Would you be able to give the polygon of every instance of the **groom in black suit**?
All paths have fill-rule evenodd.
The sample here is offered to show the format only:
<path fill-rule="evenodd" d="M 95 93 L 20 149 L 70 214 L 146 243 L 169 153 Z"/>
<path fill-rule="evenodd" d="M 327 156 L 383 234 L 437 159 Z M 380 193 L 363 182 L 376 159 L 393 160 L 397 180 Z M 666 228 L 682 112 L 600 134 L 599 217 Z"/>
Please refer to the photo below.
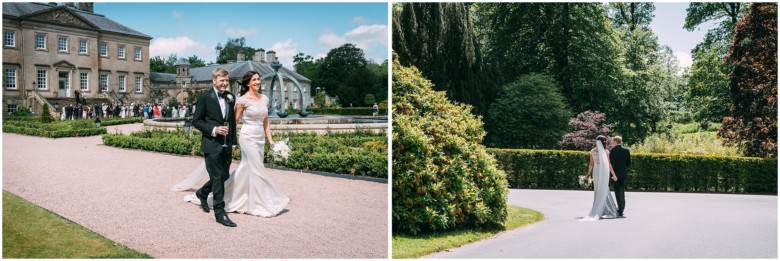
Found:
<path fill-rule="evenodd" d="M 631 164 L 630 151 L 622 146 L 622 136 L 616 136 L 612 138 L 612 148 L 610 151 L 610 162 L 618 180 L 613 182 L 614 191 L 618 206 L 618 218 L 624 218 L 623 213 L 625 206 L 625 184 L 628 172 L 628 168 Z"/>
<path fill-rule="evenodd" d="M 196 110 L 193 116 L 192 125 L 202 133 L 201 148 L 204 154 L 207 171 L 209 175 L 209 181 L 197 191 L 196 195 L 200 200 L 203 211 L 208 213 L 210 209 L 207 202 L 208 193 L 213 193 L 213 205 L 216 219 L 218 223 L 231 227 L 238 226 L 229 219 L 225 211 L 224 192 L 224 183 L 229 177 L 229 167 L 232 160 L 231 155 L 236 139 L 236 125 L 234 117 L 234 106 L 235 96 L 227 91 L 229 74 L 225 69 L 217 68 L 212 72 L 213 88 L 204 92 L 198 97 Z"/>

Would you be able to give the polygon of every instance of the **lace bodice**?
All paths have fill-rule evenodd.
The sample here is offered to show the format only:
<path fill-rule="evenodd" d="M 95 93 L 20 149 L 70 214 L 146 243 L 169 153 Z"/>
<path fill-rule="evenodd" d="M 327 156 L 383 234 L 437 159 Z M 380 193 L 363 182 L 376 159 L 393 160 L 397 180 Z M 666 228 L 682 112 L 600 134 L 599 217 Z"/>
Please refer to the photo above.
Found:
<path fill-rule="evenodd" d="M 252 100 L 248 99 L 244 96 L 239 97 L 236 101 L 237 104 L 241 104 L 245 106 L 242 117 L 243 124 L 251 125 L 262 126 L 264 118 L 268 115 L 268 99 L 265 95 L 261 95 L 260 100 Z"/>
<path fill-rule="evenodd" d="M 598 165 L 600 162 L 598 154 L 598 150 L 595 148 L 590 151 L 591 158 L 593 159 L 594 164 Z M 610 152 L 609 150 L 605 149 L 607 156 L 609 156 Z"/>

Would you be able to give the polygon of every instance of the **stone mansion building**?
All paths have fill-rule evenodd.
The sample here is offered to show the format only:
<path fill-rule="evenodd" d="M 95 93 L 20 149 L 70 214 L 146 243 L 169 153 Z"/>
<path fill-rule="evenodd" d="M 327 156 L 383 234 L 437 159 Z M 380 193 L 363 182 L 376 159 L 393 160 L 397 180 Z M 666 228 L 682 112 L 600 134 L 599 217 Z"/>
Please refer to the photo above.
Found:
<path fill-rule="evenodd" d="M 270 50 L 266 53 L 264 49 L 258 49 L 251 59 L 246 59 L 245 54 L 238 53 L 236 59 L 230 61 L 226 64 L 214 64 L 196 68 L 192 68 L 187 59 L 182 57 L 175 65 L 177 74 L 151 72 L 150 76 L 151 87 L 158 102 L 165 103 L 171 98 L 181 103 L 187 100 L 190 94 L 197 93 L 212 88 L 212 72 L 215 68 L 220 67 L 228 71 L 230 83 L 229 91 L 238 95 L 240 89 L 239 82 L 247 71 L 256 71 L 262 76 L 274 72 L 271 64 L 277 60 L 274 51 Z M 284 78 L 284 86 L 280 88 L 278 80 L 274 88 L 274 99 L 273 104 L 278 107 L 281 103 L 281 92 L 285 92 L 284 102 L 288 105 L 287 108 L 301 109 L 301 92 L 306 100 L 307 106 L 313 103 L 311 88 L 311 80 L 285 67 L 281 67 L 278 71 L 296 79 L 301 86 L 300 91 L 291 80 Z M 270 98 L 270 83 L 272 78 L 268 78 L 261 84 L 261 91 Z"/>
<path fill-rule="evenodd" d="M 149 78 L 150 74 L 149 49 L 151 37 L 112 20 L 102 15 L 93 13 L 93 3 L 65 3 L 61 6 L 54 3 L 3 2 L 3 83 L 2 107 L 4 116 L 22 106 L 31 108 L 36 113 L 40 112 L 43 105 L 48 104 L 56 116 L 58 112 L 57 108 L 71 103 L 75 105 L 74 91 L 78 89 L 87 100 L 87 104 L 102 103 L 113 103 L 146 100 L 149 96 Z"/>

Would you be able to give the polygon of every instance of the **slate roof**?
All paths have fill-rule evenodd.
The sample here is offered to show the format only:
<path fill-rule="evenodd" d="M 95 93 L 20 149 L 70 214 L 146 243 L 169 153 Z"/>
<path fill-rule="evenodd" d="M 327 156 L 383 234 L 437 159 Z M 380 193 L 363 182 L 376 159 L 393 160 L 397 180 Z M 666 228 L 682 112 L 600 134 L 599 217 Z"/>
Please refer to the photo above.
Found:
<path fill-rule="evenodd" d="M 41 3 L 19 2 L 3 2 L 3 16 L 21 17 L 48 9 L 59 8 L 67 8 L 68 10 L 93 24 L 103 31 L 118 33 L 147 38 L 151 39 L 152 37 L 130 28 L 108 18 L 102 15 L 79 10 L 71 7 L 57 6 Z"/>
<path fill-rule="evenodd" d="M 221 67 L 229 72 L 229 78 L 234 79 L 243 77 L 246 72 L 253 70 L 259 72 L 261 76 L 275 71 L 271 68 L 270 63 L 263 63 L 255 61 L 241 61 L 229 64 L 215 64 L 203 67 L 195 68 L 191 68 L 190 72 L 194 82 L 211 82 L 211 72 L 217 67 Z M 150 80 L 154 82 L 169 82 L 177 76 L 175 74 L 161 73 L 150 73 Z M 300 82 L 305 81 L 310 83 L 311 80 L 283 66 L 280 70 L 294 78 Z"/>

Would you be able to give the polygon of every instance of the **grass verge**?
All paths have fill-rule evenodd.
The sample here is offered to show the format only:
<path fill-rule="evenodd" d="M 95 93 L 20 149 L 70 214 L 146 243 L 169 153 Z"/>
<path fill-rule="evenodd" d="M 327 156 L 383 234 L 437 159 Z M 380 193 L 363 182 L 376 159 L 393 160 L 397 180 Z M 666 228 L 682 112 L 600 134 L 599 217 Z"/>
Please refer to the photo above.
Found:
<path fill-rule="evenodd" d="M 90 258 L 153 258 L 146 254 L 137 252 L 124 246 L 111 241 L 102 236 L 58 215 L 10 193 L 3 190 L 3 228 L 3 258 Z"/>
<path fill-rule="evenodd" d="M 544 216 L 539 212 L 529 209 L 512 206 L 508 206 L 508 211 L 507 220 L 503 228 L 489 229 L 462 229 L 438 233 L 429 234 L 407 235 L 393 235 L 392 244 L 392 258 L 416 258 L 440 251 L 457 247 L 490 237 L 503 231 L 512 230 L 543 220 Z"/>

